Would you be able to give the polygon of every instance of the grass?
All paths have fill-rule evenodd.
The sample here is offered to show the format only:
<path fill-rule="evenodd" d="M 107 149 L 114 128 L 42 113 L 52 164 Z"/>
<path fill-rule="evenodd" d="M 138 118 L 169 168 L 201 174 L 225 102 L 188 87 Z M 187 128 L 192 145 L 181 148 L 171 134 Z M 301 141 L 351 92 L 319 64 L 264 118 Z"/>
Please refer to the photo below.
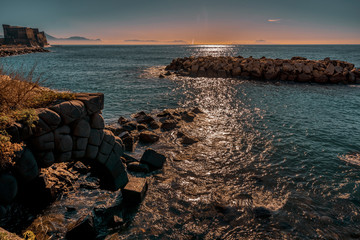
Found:
<path fill-rule="evenodd" d="M 14 143 L 11 142 L 11 136 L 4 130 L 17 121 L 30 127 L 34 127 L 38 117 L 34 108 L 46 107 L 60 99 L 67 100 L 75 99 L 75 94 L 68 92 L 61 92 L 40 86 L 42 82 L 42 75 L 35 76 L 34 72 L 35 68 L 34 66 L 27 74 L 21 71 L 5 71 L 1 65 L 0 68 L 0 169 L 3 169 L 7 166 L 12 165 L 12 160 L 16 154 L 16 152 L 21 150 L 24 144 Z"/>

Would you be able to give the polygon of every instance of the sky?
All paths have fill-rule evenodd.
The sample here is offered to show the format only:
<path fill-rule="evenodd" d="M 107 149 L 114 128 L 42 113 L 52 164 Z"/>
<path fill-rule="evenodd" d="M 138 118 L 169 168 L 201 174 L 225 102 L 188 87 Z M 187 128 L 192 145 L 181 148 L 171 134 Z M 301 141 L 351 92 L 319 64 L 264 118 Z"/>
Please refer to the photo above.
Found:
<path fill-rule="evenodd" d="M 0 24 L 6 24 L 33 27 L 37 27 L 49 34 L 58 37 L 82 36 L 93 39 L 101 38 L 101 44 L 360 44 L 360 0 L 190 0 L 131 0 L 127 1 L 121 0 L 1 0 L 0 11 Z"/>

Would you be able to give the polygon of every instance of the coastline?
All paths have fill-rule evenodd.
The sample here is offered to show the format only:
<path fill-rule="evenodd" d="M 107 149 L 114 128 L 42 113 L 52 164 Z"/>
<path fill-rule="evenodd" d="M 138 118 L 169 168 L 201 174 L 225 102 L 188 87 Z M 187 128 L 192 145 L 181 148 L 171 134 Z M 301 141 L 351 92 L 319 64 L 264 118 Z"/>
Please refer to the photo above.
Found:
<path fill-rule="evenodd" d="M 0 48 L 0 57 L 5 57 L 19 55 L 27 54 L 31 53 L 42 52 L 50 52 L 50 51 L 44 48 L 40 47 L 36 47 L 32 46 L 33 47 L 18 45 L 13 45 L 15 46 L 9 45 L 1 45 Z"/>

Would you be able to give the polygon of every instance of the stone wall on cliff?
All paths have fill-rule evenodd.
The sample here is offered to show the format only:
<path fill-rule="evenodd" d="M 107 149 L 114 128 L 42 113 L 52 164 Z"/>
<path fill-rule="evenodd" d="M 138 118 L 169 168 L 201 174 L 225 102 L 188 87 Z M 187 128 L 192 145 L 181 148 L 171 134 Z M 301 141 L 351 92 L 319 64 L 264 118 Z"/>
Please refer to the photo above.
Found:
<path fill-rule="evenodd" d="M 12 203 L 16 198 L 20 190 L 25 188 L 34 182 L 45 181 L 47 179 L 40 179 L 39 173 L 41 168 L 48 168 L 57 162 L 74 162 L 80 160 L 85 161 L 99 174 L 103 186 L 110 190 L 116 190 L 125 186 L 128 181 L 127 173 L 121 159 L 124 150 L 124 146 L 122 140 L 114 135 L 111 131 L 105 130 L 104 120 L 101 114 L 104 104 L 104 95 L 99 93 L 81 93 L 76 95 L 75 100 L 65 101 L 59 103 L 48 108 L 42 108 L 36 109 L 39 118 L 34 127 L 29 127 L 21 123 L 15 123 L 6 130 L 12 137 L 12 142 L 25 142 L 25 147 L 15 160 L 14 168 L 0 172 L 0 206 Z"/>
<path fill-rule="evenodd" d="M 17 45 L 38 46 L 43 47 L 47 45 L 48 45 L 48 43 L 44 32 L 38 32 L 40 31 L 36 28 L 32 28 L 24 27 L 12 26 L 4 24 L 3 27 L 4 35 L 4 39 L 2 40 L 3 44 L 8 45 Z"/>

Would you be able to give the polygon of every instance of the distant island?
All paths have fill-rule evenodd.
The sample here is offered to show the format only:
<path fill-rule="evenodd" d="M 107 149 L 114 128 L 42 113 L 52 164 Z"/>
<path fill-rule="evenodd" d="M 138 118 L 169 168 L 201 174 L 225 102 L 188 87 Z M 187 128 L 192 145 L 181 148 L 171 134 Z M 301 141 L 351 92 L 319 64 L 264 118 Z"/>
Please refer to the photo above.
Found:
<path fill-rule="evenodd" d="M 79 36 L 73 36 L 66 38 L 61 38 L 55 37 L 46 33 L 45 34 L 46 36 L 49 41 L 55 41 L 53 42 L 64 41 L 79 41 L 96 42 L 101 42 L 101 39 L 89 39 L 85 37 Z"/>

